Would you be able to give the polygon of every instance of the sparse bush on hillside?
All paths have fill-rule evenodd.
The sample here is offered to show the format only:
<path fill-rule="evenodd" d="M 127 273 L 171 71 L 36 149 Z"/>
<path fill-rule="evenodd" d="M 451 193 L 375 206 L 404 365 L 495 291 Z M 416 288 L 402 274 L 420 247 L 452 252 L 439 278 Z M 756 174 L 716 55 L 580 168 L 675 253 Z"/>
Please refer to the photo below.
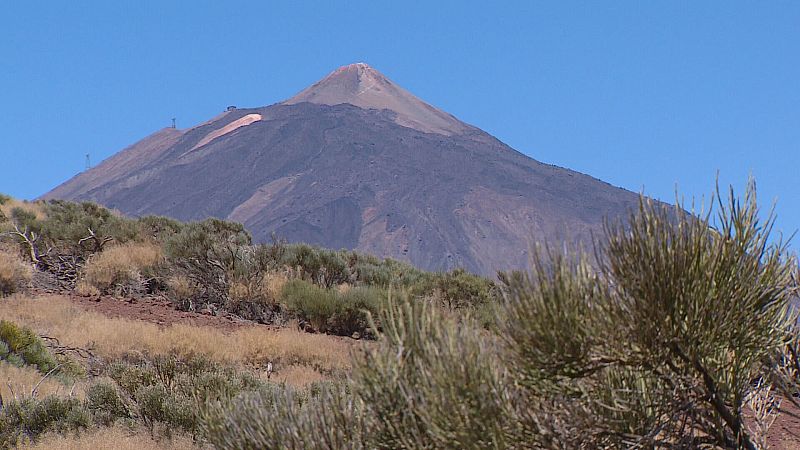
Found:
<path fill-rule="evenodd" d="M 106 382 L 102 382 L 91 385 L 86 392 L 85 406 L 91 414 L 95 423 L 105 426 L 109 426 L 119 419 L 126 419 L 131 417 L 131 413 L 128 406 L 120 395 L 117 388 L 114 384 Z"/>
<path fill-rule="evenodd" d="M 26 365 L 31 365 L 44 374 L 56 369 L 59 364 L 53 356 L 48 350 L 41 338 L 35 334 L 32 330 L 26 327 L 21 327 L 10 321 L 0 320 L 0 360 L 5 360 L 12 364 L 19 366 Z"/>
<path fill-rule="evenodd" d="M 147 290 L 147 280 L 151 279 L 157 275 L 157 268 L 162 259 L 161 248 L 153 244 L 145 243 L 129 243 L 121 245 L 112 246 L 99 253 L 92 255 L 83 267 L 81 282 L 90 285 L 102 293 L 124 295 L 133 295 Z"/>
<path fill-rule="evenodd" d="M 284 287 L 281 294 L 282 301 L 286 304 L 289 311 L 293 313 L 304 323 L 308 324 L 314 331 L 348 336 L 358 333 L 362 336 L 368 335 L 373 332 L 369 327 L 368 314 L 377 315 L 386 302 L 387 294 L 383 289 L 371 287 L 357 287 L 344 290 L 326 289 L 299 279 L 295 279 L 288 282 Z"/>
<path fill-rule="evenodd" d="M 0 411 L 0 448 L 13 448 L 19 445 L 26 444 L 47 432 L 65 433 L 87 428 L 92 424 L 92 417 L 81 401 L 75 398 L 62 398 L 54 396 L 48 396 L 41 399 L 30 397 L 20 400 L 11 400 L 5 403 Z"/>
<path fill-rule="evenodd" d="M 184 225 L 182 222 L 167 217 L 159 216 L 146 216 L 137 220 L 142 234 L 152 240 L 158 242 L 164 242 L 172 236 L 178 233 L 183 229 Z"/>
<path fill-rule="evenodd" d="M 312 247 L 304 244 L 296 244 L 287 247 L 286 254 L 282 262 L 291 268 L 298 268 L 300 278 L 308 280 L 324 288 L 330 288 L 335 285 L 353 281 L 346 260 L 340 252 Z"/>
<path fill-rule="evenodd" d="M 109 210 L 92 203 L 73 203 L 61 201 L 39 202 L 30 203 L 11 202 L 12 207 L 0 225 L 0 240 L 13 243 L 19 247 L 20 252 L 37 268 L 55 275 L 63 286 L 73 289 L 78 277 L 78 272 L 89 255 L 102 251 L 111 241 L 119 244 L 143 238 L 141 229 L 137 222 L 114 215 Z"/>
<path fill-rule="evenodd" d="M 223 305 L 227 302 L 231 276 L 242 262 L 244 253 L 251 242 L 251 237 L 241 224 L 214 219 L 208 219 L 204 221 L 187 224 L 177 233 L 168 238 L 165 244 L 165 252 L 167 259 L 177 274 L 188 278 L 199 290 L 199 301 L 209 304 Z"/>
<path fill-rule="evenodd" d="M 32 268 L 22 260 L 15 249 L 11 249 L 0 246 L 0 297 L 6 296 L 18 291 L 26 284 L 30 281 L 32 274 Z"/>
<path fill-rule="evenodd" d="M 151 358 L 133 357 L 113 363 L 107 370 L 107 375 L 116 382 L 126 398 L 130 399 L 132 408 L 140 419 L 151 429 L 158 424 L 164 424 L 171 428 L 178 428 L 193 435 L 198 433 L 201 414 L 213 403 L 225 404 L 242 392 L 253 391 L 265 388 L 266 384 L 258 379 L 254 374 L 218 364 L 201 357 L 195 357 L 183 359 L 170 355 L 158 355 Z M 119 417 L 123 416 L 128 407 L 116 400 L 105 387 L 102 396 L 98 394 L 106 411 L 114 410 Z"/>
<path fill-rule="evenodd" d="M 372 448 L 503 448 L 505 441 L 506 428 L 513 426 L 509 389 L 514 385 L 506 380 L 492 339 L 482 335 L 478 328 L 469 323 L 459 323 L 445 318 L 437 308 L 424 302 L 402 301 L 389 305 L 382 316 L 383 328 L 378 348 L 369 350 L 355 365 L 353 390 L 363 402 Z"/>
<path fill-rule="evenodd" d="M 263 390 L 245 393 L 235 398 L 230 406 L 213 409 L 204 418 L 203 424 L 204 436 L 216 448 L 256 449 L 269 448 L 283 448 L 321 450 L 350 449 L 366 449 L 368 440 L 363 422 L 364 415 L 358 403 L 344 388 L 333 386 L 321 389 L 319 393 L 308 399 L 294 391 L 282 389 Z"/>
<path fill-rule="evenodd" d="M 30 242 L 25 242 L 25 236 L 16 235 L 25 252 L 30 251 L 29 245 L 35 245 L 38 254 L 49 252 L 67 253 L 84 256 L 101 250 L 110 242 L 123 243 L 137 238 L 138 231 L 134 221 L 115 216 L 107 209 L 90 202 L 76 203 L 56 200 L 52 201 L 36 203 L 44 218 L 35 211 L 20 207 L 12 208 L 9 221 L 29 238 Z"/>
<path fill-rule="evenodd" d="M 108 243 L 113 242 L 119 244 L 139 239 L 139 230 L 135 221 L 113 214 L 110 210 L 91 202 L 76 203 L 56 200 L 46 203 L 46 217 L 39 225 L 40 232 L 44 240 L 51 246 L 61 247 L 64 251 L 88 254 L 101 251 Z M 31 229 L 35 228 L 32 223 Z"/>
<path fill-rule="evenodd" d="M 449 272 L 430 274 L 421 281 L 412 286 L 412 293 L 430 298 L 440 305 L 448 309 L 454 309 L 473 308 L 493 302 L 498 298 L 499 292 L 494 282 L 488 279 L 471 274 L 462 269 L 457 269 Z"/>

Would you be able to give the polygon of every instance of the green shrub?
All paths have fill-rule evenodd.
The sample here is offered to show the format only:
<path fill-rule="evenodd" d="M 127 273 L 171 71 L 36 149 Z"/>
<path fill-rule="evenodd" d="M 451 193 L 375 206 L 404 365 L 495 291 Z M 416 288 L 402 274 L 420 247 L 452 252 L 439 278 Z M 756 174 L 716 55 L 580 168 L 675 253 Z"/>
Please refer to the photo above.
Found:
<path fill-rule="evenodd" d="M 131 417 L 127 406 L 120 396 L 115 386 L 110 383 L 98 383 L 90 386 L 87 390 L 86 395 L 85 406 L 92 415 L 94 422 L 105 426 L 109 426 L 118 419 Z"/>
<path fill-rule="evenodd" d="M 328 321 L 335 313 L 337 309 L 337 297 L 335 292 L 329 289 L 322 288 L 303 280 L 295 279 L 288 282 L 284 287 L 281 294 L 281 301 L 286 305 L 289 310 L 303 321 L 309 323 L 312 328 L 319 332 L 325 332 L 328 328 Z"/>
<path fill-rule="evenodd" d="M 338 309 L 330 320 L 330 329 L 333 334 L 344 335 L 352 335 L 357 332 L 363 337 L 372 337 L 373 332 L 369 320 L 370 315 L 378 320 L 378 315 L 388 302 L 388 294 L 386 290 L 376 287 L 361 286 L 337 292 L 337 298 Z"/>
<path fill-rule="evenodd" d="M 106 208 L 90 202 L 77 203 L 58 200 L 53 200 L 48 202 L 42 201 L 21 204 L 12 208 L 5 220 L 10 220 L 33 240 L 37 251 L 48 249 L 50 253 L 57 253 L 63 255 L 85 256 L 100 251 L 109 243 L 123 244 L 127 242 L 142 242 L 149 241 L 162 242 L 182 229 L 183 224 L 175 220 L 157 216 L 148 216 L 138 219 L 130 219 L 115 214 Z M 16 239 L 25 254 L 29 253 L 28 244 L 21 239 Z"/>
<path fill-rule="evenodd" d="M 10 401 L 5 404 L 0 414 L 0 448 L 11 448 L 17 445 L 36 438 L 46 432 L 72 432 L 89 427 L 91 423 L 91 416 L 80 400 L 73 398 L 61 398 L 53 396 L 49 396 L 41 399 L 29 398 L 19 401 Z"/>
<path fill-rule="evenodd" d="M 346 260 L 341 252 L 313 247 L 305 244 L 288 245 L 282 263 L 289 267 L 300 270 L 299 276 L 324 288 L 328 288 L 351 281 L 350 271 Z"/>
<path fill-rule="evenodd" d="M 180 429 L 189 433 L 198 434 L 201 415 L 213 404 L 226 404 L 242 392 L 264 389 L 265 383 L 249 372 L 217 364 L 201 357 L 182 359 L 170 355 L 147 358 L 141 357 L 113 363 L 107 370 L 107 375 L 117 383 L 125 398 L 130 398 L 130 409 L 151 429 L 157 424 L 165 424 L 174 429 Z"/>
<path fill-rule="evenodd" d="M 165 254 L 168 262 L 177 274 L 186 277 L 200 289 L 198 300 L 212 304 L 223 305 L 227 303 L 230 284 L 230 275 L 236 272 L 251 241 L 251 237 L 241 224 L 215 219 L 208 219 L 204 221 L 187 224 L 177 233 L 168 238 L 164 245 Z"/>
<path fill-rule="evenodd" d="M 142 387 L 134 393 L 134 396 L 138 410 L 138 415 L 147 427 L 152 430 L 156 423 L 162 423 L 191 432 L 196 428 L 194 405 L 187 399 L 167 390 L 163 385 L 155 385 Z"/>
<path fill-rule="evenodd" d="M 4 242 L 11 242 L 18 246 L 19 254 L 23 255 L 40 270 L 56 275 L 61 285 L 70 289 L 75 287 L 80 269 L 85 261 L 90 255 L 102 251 L 110 242 L 123 243 L 143 239 L 141 228 L 136 221 L 120 217 L 105 208 L 89 202 L 75 203 L 55 200 L 48 202 L 21 203 L 11 209 L 8 223 L 3 224 L 0 231 L 10 231 L 0 236 Z"/>
<path fill-rule="evenodd" d="M 46 203 L 44 208 L 46 217 L 41 220 L 33 220 L 29 215 L 20 221 L 41 236 L 40 247 L 45 246 L 57 249 L 63 253 L 78 255 L 85 255 L 100 251 L 109 242 L 123 243 L 139 239 L 139 229 L 136 225 L 135 221 L 117 216 L 107 209 L 91 202 L 76 203 L 57 200 L 53 200 Z"/>
<path fill-rule="evenodd" d="M 351 395 L 341 388 L 326 388 L 307 399 L 303 393 L 277 388 L 244 393 L 235 399 L 229 406 L 216 408 L 205 416 L 203 422 L 203 435 L 216 448 L 258 449 L 273 448 L 284 448 L 321 450 L 350 449 L 366 449 L 368 440 L 359 403 Z"/>
<path fill-rule="evenodd" d="M 352 251 L 349 259 L 355 279 L 362 284 L 387 288 L 394 286 L 399 287 L 409 288 L 423 282 L 431 275 L 407 263 L 391 259 L 381 259 L 371 255 L 358 254 Z"/>
<path fill-rule="evenodd" d="M 47 373 L 56 368 L 59 364 L 48 350 L 43 341 L 30 329 L 26 327 L 20 327 L 13 323 L 8 321 L 0 320 L 0 340 L 6 349 L 6 356 L 2 359 L 6 359 L 10 363 L 17 365 L 32 365 L 42 373 Z M 4 353 L 2 348 L 0 348 L 0 354 Z"/>
<path fill-rule="evenodd" d="M 507 428 L 513 426 L 513 417 L 509 401 L 512 381 L 504 378 L 500 359 L 491 339 L 485 338 L 474 324 L 446 319 L 437 308 L 427 303 L 407 299 L 389 305 L 382 316 L 383 326 L 378 348 L 371 349 L 355 362 L 353 389 L 363 403 L 372 442 L 369 448 L 500 448 L 504 446 Z"/>
<path fill-rule="evenodd" d="M 156 385 L 157 381 L 155 371 L 144 363 L 138 364 L 118 361 L 111 364 L 106 370 L 106 374 L 117 383 L 117 384 L 128 396 L 132 396 L 140 387 Z"/>
<path fill-rule="evenodd" d="M 429 296 L 434 298 L 440 305 L 449 309 L 457 309 L 477 307 L 494 302 L 499 296 L 499 292 L 494 282 L 485 278 L 471 274 L 462 269 L 456 269 L 450 272 L 431 274 L 424 279 L 412 286 L 411 290 L 413 294 L 420 296 Z"/>
<path fill-rule="evenodd" d="M 372 287 L 357 287 L 340 291 L 333 289 L 326 289 L 302 280 L 296 279 L 290 281 L 284 286 L 281 297 L 290 312 L 294 314 L 302 321 L 309 324 L 315 331 L 349 336 L 356 332 L 362 335 L 366 334 L 369 328 L 368 314 L 376 315 L 386 302 L 387 293 L 383 289 Z"/>
<path fill-rule="evenodd" d="M 146 216 L 138 219 L 138 225 L 142 230 L 142 234 L 158 242 L 164 242 L 182 230 L 185 225 L 181 222 L 167 217 L 159 216 Z"/>
<path fill-rule="evenodd" d="M 503 448 L 507 428 L 513 423 L 507 386 L 512 386 L 502 376 L 502 369 L 490 342 L 484 340 L 479 331 L 468 323 L 457 323 L 447 319 L 431 304 L 406 299 L 389 305 L 380 316 L 385 326 L 378 344 L 356 360 L 350 386 L 324 386 L 312 391 L 308 399 L 294 392 L 269 391 L 241 394 L 227 408 L 219 408 L 203 420 L 206 439 L 219 448 L 299 448 L 322 449 L 353 448 Z"/>
<path fill-rule="evenodd" d="M 532 434 L 544 424 L 556 424 L 546 431 L 571 447 L 671 446 L 680 447 L 716 446 L 754 449 L 763 445 L 770 416 L 778 412 L 765 410 L 765 416 L 745 414 L 747 398 L 761 394 L 752 381 L 790 395 L 797 379 L 783 370 L 787 345 L 797 340 L 796 313 L 789 310 L 796 286 L 792 278 L 795 264 L 780 241 L 770 240 L 771 217 L 764 222 L 759 221 L 754 184 L 750 184 L 742 203 L 731 194 L 726 203 L 720 198 L 715 230 L 708 215 L 694 216 L 679 208 L 668 208 L 643 198 L 638 212 L 626 223 L 607 227 L 607 242 L 601 244 L 600 271 L 584 261 L 554 255 L 539 259 L 531 276 L 516 274 L 506 277 L 506 298 L 500 336 L 505 337 L 513 371 L 528 398 L 544 399 L 538 422 L 531 421 L 527 428 Z"/>

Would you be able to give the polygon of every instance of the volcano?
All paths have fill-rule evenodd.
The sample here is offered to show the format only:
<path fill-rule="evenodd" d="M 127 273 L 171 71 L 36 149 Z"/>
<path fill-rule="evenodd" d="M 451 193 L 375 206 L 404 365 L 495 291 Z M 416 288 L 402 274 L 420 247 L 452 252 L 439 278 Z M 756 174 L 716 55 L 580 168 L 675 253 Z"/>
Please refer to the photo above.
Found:
<path fill-rule="evenodd" d="M 341 67 L 286 101 L 261 108 L 233 108 L 191 129 L 161 129 L 48 192 L 42 198 L 97 202 L 131 216 L 164 215 L 187 221 L 215 217 L 243 222 L 257 241 L 268 241 L 271 236 L 333 248 L 355 249 L 382 257 L 393 257 L 429 270 L 446 270 L 461 267 L 475 273 L 491 275 L 500 270 L 527 268 L 530 246 L 536 242 L 589 244 L 592 233 L 601 232 L 604 217 L 621 218 L 637 205 L 638 195 L 577 172 L 539 162 L 520 153 L 485 132 L 427 104 L 363 62 Z"/>

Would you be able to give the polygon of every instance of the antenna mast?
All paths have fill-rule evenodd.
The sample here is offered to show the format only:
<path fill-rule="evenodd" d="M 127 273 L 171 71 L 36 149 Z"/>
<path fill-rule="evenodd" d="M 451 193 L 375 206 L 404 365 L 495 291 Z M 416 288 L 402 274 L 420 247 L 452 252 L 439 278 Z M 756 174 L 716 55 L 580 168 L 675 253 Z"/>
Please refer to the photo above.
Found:
<path fill-rule="evenodd" d="M 90 159 L 90 155 L 88 152 L 85 156 L 85 170 L 89 170 L 91 167 Z"/>
<path fill-rule="evenodd" d="M 176 127 L 176 118 L 172 118 L 172 128 L 175 129 Z"/>

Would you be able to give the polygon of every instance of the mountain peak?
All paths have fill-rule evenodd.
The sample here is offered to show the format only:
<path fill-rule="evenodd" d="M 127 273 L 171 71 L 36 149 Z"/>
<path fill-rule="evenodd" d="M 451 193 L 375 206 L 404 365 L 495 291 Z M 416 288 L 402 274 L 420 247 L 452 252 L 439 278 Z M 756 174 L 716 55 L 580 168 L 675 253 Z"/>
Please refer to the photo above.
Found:
<path fill-rule="evenodd" d="M 387 109 L 396 113 L 395 123 L 422 131 L 447 135 L 460 134 L 472 128 L 451 115 L 426 103 L 393 82 L 366 63 L 360 62 L 343 66 L 335 70 L 322 79 L 283 103 L 289 105 L 305 102 L 328 105 L 349 104 L 366 109 Z"/>
<path fill-rule="evenodd" d="M 367 64 L 367 63 L 361 62 L 341 66 L 330 74 L 339 74 L 349 72 L 355 72 L 359 75 L 372 76 L 378 76 L 383 77 L 383 75 L 379 72 Z"/>

